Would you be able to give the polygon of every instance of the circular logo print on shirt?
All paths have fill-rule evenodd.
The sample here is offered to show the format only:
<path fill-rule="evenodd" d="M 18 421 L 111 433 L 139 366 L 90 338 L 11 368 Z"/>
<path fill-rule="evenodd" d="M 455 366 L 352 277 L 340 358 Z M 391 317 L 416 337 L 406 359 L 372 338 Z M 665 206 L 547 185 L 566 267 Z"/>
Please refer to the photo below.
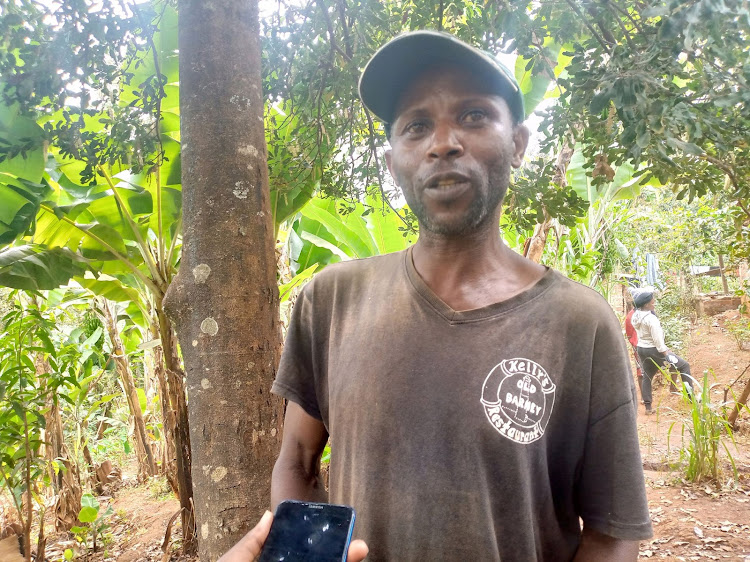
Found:
<path fill-rule="evenodd" d="M 535 362 L 524 358 L 505 359 L 493 368 L 484 381 L 481 400 L 488 420 L 499 433 L 517 443 L 526 444 L 536 441 L 543 435 L 552 412 L 556 387 L 544 369 Z"/>

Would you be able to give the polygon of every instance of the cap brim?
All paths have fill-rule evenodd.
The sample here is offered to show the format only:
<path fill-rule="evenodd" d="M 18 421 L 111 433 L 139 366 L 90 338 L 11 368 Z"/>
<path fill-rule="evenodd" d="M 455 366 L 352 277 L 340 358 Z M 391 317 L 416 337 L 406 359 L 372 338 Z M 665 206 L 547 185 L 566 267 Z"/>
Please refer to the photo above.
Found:
<path fill-rule="evenodd" d="M 505 98 L 515 121 L 520 122 L 524 120 L 523 98 L 515 79 L 506 68 L 492 57 L 448 34 L 435 31 L 417 31 L 398 36 L 382 47 L 370 60 L 363 72 L 359 82 L 359 93 L 364 104 L 375 116 L 386 123 L 393 123 L 400 96 L 413 79 L 422 71 L 436 64 L 453 64 L 472 70 L 484 77 L 489 91 L 495 92 Z"/>

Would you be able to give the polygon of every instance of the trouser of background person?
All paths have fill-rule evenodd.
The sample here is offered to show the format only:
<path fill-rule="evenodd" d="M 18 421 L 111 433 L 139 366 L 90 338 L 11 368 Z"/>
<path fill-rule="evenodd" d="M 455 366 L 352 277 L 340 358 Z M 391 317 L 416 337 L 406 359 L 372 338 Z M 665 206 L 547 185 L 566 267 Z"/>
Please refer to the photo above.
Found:
<path fill-rule="evenodd" d="M 682 358 L 671 352 L 666 356 L 656 350 L 656 348 L 645 348 L 638 346 L 637 351 L 640 359 L 644 374 L 641 387 L 643 400 L 647 411 L 651 411 L 652 395 L 652 381 L 654 376 L 663 368 L 679 372 L 682 380 L 688 393 L 692 395 L 692 380 L 689 363 Z"/>
<path fill-rule="evenodd" d="M 642 403 L 644 402 L 643 395 L 643 386 L 642 388 L 643 380 L 643 373 L 640 358 L 638 354 L 637 346 L 631 344 L 632 346 L 633 354 L 636 366 L 637 381 Z"/>

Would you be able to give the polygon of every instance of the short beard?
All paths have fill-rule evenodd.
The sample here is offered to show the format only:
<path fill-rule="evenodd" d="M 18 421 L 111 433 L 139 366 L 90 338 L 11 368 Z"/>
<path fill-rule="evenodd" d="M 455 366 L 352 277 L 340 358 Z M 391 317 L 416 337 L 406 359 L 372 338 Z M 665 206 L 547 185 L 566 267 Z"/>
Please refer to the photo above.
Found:
<path fill-rule="evenodd" d="M 510 166 L 506 163 L 501 163 L 490 175 L 488 179 L 489 187 L 486 192 L 480 192 L 471 203 L 464 216 L 458 221 L 451 223 L 446 223 L 435 219 L 426 210 L 420 199 L 413 200 L 403 192 L 408 205 L 413 214 L 417 217 L 420 228 L 440 236 L 461 236 L 477 231 L 496 215 L 495 211 L 502 203 L 507 192 L 510 175 Z"/>

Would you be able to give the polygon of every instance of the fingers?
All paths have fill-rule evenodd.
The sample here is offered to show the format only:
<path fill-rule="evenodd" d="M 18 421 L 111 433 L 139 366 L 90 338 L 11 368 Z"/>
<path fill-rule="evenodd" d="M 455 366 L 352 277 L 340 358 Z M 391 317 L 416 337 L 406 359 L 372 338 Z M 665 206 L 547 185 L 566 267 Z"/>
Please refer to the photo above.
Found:
<path fill-rule="evenodd" d="M 258 523 L 242 540 L 242 542 L 247 541 L 247 547 L 252 559 L 258 556 L 269 533 L 273 519 L 273 515 L 270 511 L 266 511 Z"/>
<path fill-rule="evenodd" d="M 369 550 L 365 542 L 361 540 L 355 540 L 351 542 L 348 552 L 347 558 L 347 562 L 361 562 L 368 554 Z"/>
<path fill-rule="evenodd" d="M 231 549 L 220 558 L 218 562 L 252 562 L 259 555 L 263 545 L 269 533 L 273 519 L 273 515 L 270 511 L 266 511 L 256 526 L 252 529 Z"/>

